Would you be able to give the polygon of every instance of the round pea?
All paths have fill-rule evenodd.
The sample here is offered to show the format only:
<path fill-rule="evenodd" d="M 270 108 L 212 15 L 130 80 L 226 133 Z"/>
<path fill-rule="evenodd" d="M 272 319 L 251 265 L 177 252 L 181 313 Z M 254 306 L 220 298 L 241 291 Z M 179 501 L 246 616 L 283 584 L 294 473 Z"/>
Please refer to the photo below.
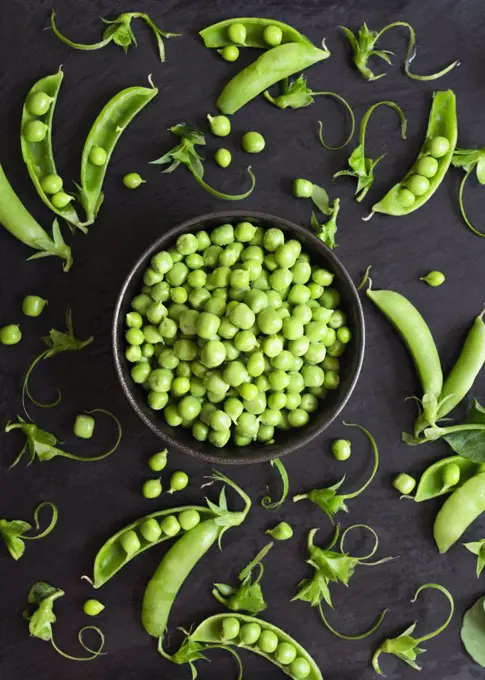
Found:
<path fill-rule="evenodd" d="M 287 642 L 280 642 L 274 654 L 277 662 L 282 665 L 288 665 L 292 663 L 295 659 L 297 654 L 296 648 L 291 644 Z"/>
<path fill-rule="evenodd" d="M 128 530 L 122 534 L 120 538 L 120 542 L 121 546 L 128 556 L 131 556 L 137 552 L 141 548 L 141 544 L 139 539 L 137 535 L 134 530 Z"/>
<path fill-rule="evenodd" d="M 395 489 L 404 495 L 408 495 L 412 493 L 416 485 L 416 480 L 411 476 L 405 473 L 399 473 L 394 479 L 392 483 Z"/>
<path fill-rule="evenodd" d="M 280 331 L 283 325 L 283 321 L 277 311 L 268 308 L 264 310 L 257 315 L 257 325 L 259 329 L 263 334 L 268 335 L 274 335 Z"/>
<path fill-rule="evenodd" d="M 221 319 L 213 313 L 203 312 L 198 315 L 196 323 L 196 332 L 199 337 L 209 340 L 213 338 L 217 333 L 221 324 Z"/>
<path fill-rule="evenodd" d="M 264 339 L 261 348 L 265 355 L 271 358 L 277 356 L 282 350 L 284 345 L 284 341 L 282 336 L 278 335 L 271 335 Z"/>
<path fill-rule="evenodd" d="M 220 148 L 215 151 L 214 156 L 214 160 L 219 166 L 223 168 L 227 168 L 231 164 L 232 158 L 232 154 L 228 149 L 224 148 Z"/>
<path fill-rule="evenodd" d="M 334 357 L 338 357 L 342 355 L 346 348 L 345 344 L 338 340 L 336 340 L 333 344 L 327 347 L 327 351 L 329 355 Z"/>
<path fill-rule="evenodd" d="M 242 149 L 248 153 L 260 153 L 264 149 L 265 145 L 265 140 L 263 136 L 258 132 L 254 131 L 249 131 L 244 134 L 242 138 Z"/>
<path fill-rule="evenodd" d="M 197 357 L 198 351 L 197 346 L 192 340 L 186 339 L 182 339 L 175 342 L 173 348 L 174 353 L 177 358 L 183 361 L 191 361 Z"/>
<path fill-rule="evenodd" d="M 243 23 L 238 22 L 234 22 L 229 25 L 228 30 L 228 37 L 231 42 L 241 45 L 245 45 L 246 35 L 247 33 L 246 28 Z"/>
<path fill-rule="evenodd" d="M 421 175 L 417 174 L 412 174 L 406 181 L 407 188 L 416 196 L 420 197 L 427 193 L 428 189 L 429 191 L 430 184 L 429 180 L 425 177 Z"/>
<path fill-rule="evenodd" d="M 159 472 L 163 470 L 166 466 L 167 462 L 167 449 L 162 451 L 154 454 L 150 457 L 148 461 L 148 465 L 152 471 Z"/>
<path fill-rule="evenodd" d="M 126 174 L 123 178 L 123 185 L 127 188 L 131 190 L 138 188 L 142 184 L 147 182 L 141 177 L 139 173 L 133 172 Z"/>
<path fill-rule="evenodd" d="M 301 397 L 300 408 L 301 408 L 309 413 L 315 412 L 318 408 L 318 398 L 314 395 L 310 393 L 304 393 Z"/>
<path fill-rule="evenodd" d="M 238 620 L 234 617 L 227 617 L 223 619 L 221 627 L 221 640 L 232 640 L 236 638 L 239 634 L 240 630 L 240 624 Z"/>
<path fill-rule="evenodd" d="M 340 383 L 340 377 L 336 372 L 332 371 L 326 371 L 324 374 L 324 380 L 323 385 L 325 389 L 329 390 L 333 390 L 337 389 Z"/>
<path fill-rule="evenodd" d="M 46 137 L 48 130 L 48 126 L 40 120 L 34 120 L 27 122 L 23 129 L 23 135 L 27 142 L 32 143 L 38 143 L 43 141 Z"/>
<path fill-rule="evenodd" d="M 403 188 L 399 191 L 397 199 L 403 208 L 408 208 L 412 206 L 415 202 L 416 198 L 415 194 L 407 188 Z"/>
<path fill-rule="evenodd" d="M 281 229 L 273 227 L 265 231 L 263 238 L 263 244 L 265 249 L 271 252 L 275 252 L 279 247 L 283 245 L 285 241 L 285 237 L 283 232 Z"/>
<path fill-rule="evenodd" d="M 163 530 L 161 531 L 170 537 L 175 536 L 180 530 L 181 526 L 177 518 L 173 515 L 169 515 L 163 519 L 160 523 L 160 528 Z"/>
<path fill-rule="evenodd" d="M 164 416 L 167 424 L 173 427 L 177 427 L 182 424 L 183 419 L 180 415 L 176 406 L 172 404 L 165 407 L 164 412 Z"/>
<path fill-rule="evenodd" d="M 441 158 L 447 154 L 450 148 L 450 142 L 445 137 L 441 136 L 437 136 L 429 141 L 428 146 L 428 153 L 435 158 Z"/>
<path fill-rule="evenodd" d="M 150 374 L 151 369 L 149 364 L 146 360 L 135 364 L 131 370 L 131 377 L 135 383 L 139 384 L 143 384 L 146 380 Z"/>
<path fill-rule="evenodd" d="M 243 243 L 247 243 L 252 240 L 256 233 L 256 227 L 249 222 L 245 221 L 237 224 L 235 230 L 235 237 L 239 242 Z"/>
<path fill-rule="evenodd" d="M 97 616 L 105 609 L 105 605 L 98 600 L 94 599 L 88 599 L 83 606 L 83 610 L 86 615 L 91 616 Z"/>
<path fill-rule="evenodd" d="M 327 287 L 321 297 L 319 302 L 328 309 L 335 309 L 339 306 L 341 301 L 341 297 L 339 291 L 334 288 Z"/>
<path fill-rule="evenodd" d="M 268 405 L 269 409 L 277 411 L 281 411 L 286 405 L 287 397 L 284 393 L 280 392 L 273 392 L 268 399 Z"/>
<path fill-rule="evenodd" d="M 290 664 L 290 669 L 291 676 L 297 680 L 303 680 L 310 675 L 311 669 L 309 662 L 303 657 L 296 657 Z"/>
<path fill-rule="evenodd" d="M 309 416 L 308 412 L 300 408 L 298 408 L 288 412 L 288 423 L 293 427 L 301 427 L 306 425 L 309 421 Z"/>
<path fill-rule="evenodd" d="M 151 479 L 147 480 L 143 483 L 142 490 L 143 496 L 148 499 L 152 499 L 156 498 L 160 495 L 162 491 L 162 487 L 161 483 L 159 479 Z"/>
<path fill-rule="evenodd" d="M 293 185 L 293 196 L 297 198 L 310 198 L 312 194 L 313 190 L 313 183 L 305 179 L 298 178 L 294 180 Z"/>
<path fill-rule="evenodd" d="M 261 627 L 258 623 L 245 623 L 240 629 L 239 636 L 242 643 L 246 645 L 250 645 L 255 644 L 258 640 L 261 634 Z"/>
<path fill-rule="evenodd" d="M 160 251 L 153 256 L 151 260 L 151 267 L 156 271 L 162 274 L 167 273 L 173 266 L 174 262 L 170 253 L 166 251 Z"/>
<path fill-rule="evenodd" d="M 332 453 L 335 459 L 339 461 L 344 461 L 350 458 L 351 454 L 351 442 L 348 440 L 341 439 L 337 439 L 332 442 Z"/>
<path fill-rule="evenodd" d="M 261 651 L 266 654 L 271 654 L 275 651 L 278 646 L 279 641 L 277 635 L 273 631 L 269 630 L 263 630 L 258 640 L 258 646 Z"/>
<path fill-rule="evenodd" d="M 229 135 L 231 131 L 231 124 L 229 118 L 223 115 L 219 115 L 215 116 L 208 115 L 207 117 L 209 121 L 211 131 L 215 136 L 224 137 Z"/>
<path fill-rule="evenodd" d="M 326 355 L 327 350 L 324 344 L 318 343 L 311 343 L 305 355 L 305 362 L 313 365 L 320 364 L 324 359 Z"/>
<path fill-rule="evenodd" d="M 178 520 L 182 529 L 185 531 L 188 531 L 196 526 L 200 523 L 200 515 L 198 511 L 193 509 L 188 509 L 181 512 L 178 516 Z"/>
<path fill-rule="evenodd" d="M 289 268 L 278 268 L 271 273 L 269 277 L 269 283 L 272 288 L 277 291 L 285 291 L 292 282 L 293 276 Z"/>
<path fill-rule="evenodd" d="M 291 269 L 294 284 L 305 284 L 309 282 L 311 275 L 311 265 L 307 262 L 298 262 L 297 260 Z M 311 294 L 312 289 L 311 286 L 319 286 L 312 281 L 308 286 Z M 323 287 L 320 286 L 321 292 L 320 294 L 323 293 Z M 313 297 L 312 293 L 310 297 Z"/>
<path fill-rule="evenodd" d="M 90 439 L 93 435 L 95 427 L 95 420 L 92 416 L 85 414 L 80 414 L 76 416 L 73 428 L 74 435 L 79 438 L 86 439 Z"/>
<path fill-rule="evenodd" d="M 208 340 L 202 350 L 200 357 L 202 363 L 208 368 L 214 368 L 222 364 L 226 357 L 226 350 L 222 342 L 218 340 Z"/>
<path fill-rule="evenodd" d="M 58 209 L 62 209 L 66 207 L 73 199 L 73 197 L 62 191 L 55 193 L 51 198 L 51 202 L 54 207 Z"/>
<path fill-rule="evenodd" d="M 187 474 L 183 471 L 176 471 L 171 475 L 170 480 L 170 487 L 168 493 L 172 493 L 183 490 L 188 485 L 189 479 Z"/>
<path fill-rule="evenodd" d="M 132 363 L 136 363 L 142 360 L 142 354 L 141 347 L 137 345 L 137 346 L 133 345 L 129 345 L 125 351 L 125 356 L 128 361 Z"/>
<path fill-rule="evenodd" d="M 443 469 L 443 484 L 446 486 L 455 486 L 460 480 L 461 472 L 459 466 L 455 463 L 448 463 Z"/>
<path fill-rule="evenodd" d="M 105 165 L 107 158 L 107 153 L 104 148 L 94 144 L 89 153 L 89 162 L 94 165 L 99 167 Z"/>
<path fill-rule="evenodd" d="M 239 56 L 239 48 L 235 45 L 228 45 L 218 51 L 221 55 L 223 59 L 229 62 L 233 62 L 237 60 Z"/>
<path fill-rule="evenodd" d="M 297 319 L 293 317 L 288 317 L 283 320 L 283 330 L 282 328 L 283 336 L 288 340 L 296 340 L 304 335 L 304 327 L 302 323 Z"/>
<path fill-rule="evenodd" d="M 140 532 L 144 539 L 150 543 L 152 543 L 156 541 L 160 538 L 162 531 L 158 523 L 153 517 L 144 521 L 140 527 Z"/>
<path fill-rule="evenodd" d="M 246 437 L 253 438 L 257 435 L 259 425 L 258 420 L 256 416 L 245 411 L 239 416 L 236 430 L 237 434 L 239 434 Z"/>
<path fill-rule="evenodd" d="M 273 47 L 280 45 L 283 37 L 282 31 L 280 27 L 273 25 L 268 25 L 264 30 L 263 35 L 263 39 L 268 45 Z"/>
<path fill-rule="evenodd" d="M 433 287 L 437 287 L 443 284 L 446 279 L 445 275 L 439 271 L 430 271 L 428 274 L 420 279 L 426 282 L 429 286 Z"/>
<path fill-rule="evenodd" d="M 223 448 L 228 442 L 231 436 L 230 429 L 222 432 L 218 431 L 210 431 L 209 436 L 209 440 L 212 444 L 218 448 Z"/>
<path fill-rule="evenodd" d="M 40 182 L 42 190 L 47 194 L 51 195 L 60 192 L 63 186 L 63 180 L 59 175 L 55 174 L 49 174 L 42 178 Z"/>
<path fill-rule="evenodd" d="M 234 238 L 234 227 L 230 224 L 225 224 L 215 228 L 211 233 L 211 239 L 213 244 L 221 246 L 226 246 L 233 242 Z"/>
<path fill-rule="evenodd" d="M 429 179 L 435 176 L 438 170 L 439 165 L 437 160 L 432 156 L 424 156 L 417 161 L 416 166 L 416 172 L 420 175 L 425 177 Z"/>
<path fill-rule="evenodd" d="M 42 91 L 38 91 L 31 94 L 28 99 L 26 106 L 29 113 L 34 116 L 42 116 L 46 114 L 50 107 L 53 100 L 48 94 Z"/>
<path fill-rule="evenodd" d="M 22 303 L 22 310 L 24 315 L 31 317 L 37 317 L 41 314 L 48 303 L 48 301 L 36 295 L 27 295 L 24 299 Z"/>

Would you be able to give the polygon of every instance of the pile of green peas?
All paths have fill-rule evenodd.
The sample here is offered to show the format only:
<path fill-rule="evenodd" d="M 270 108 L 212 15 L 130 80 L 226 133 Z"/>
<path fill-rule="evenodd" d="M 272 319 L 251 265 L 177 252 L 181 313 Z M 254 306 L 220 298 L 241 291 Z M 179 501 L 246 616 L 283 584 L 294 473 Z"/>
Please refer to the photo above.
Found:
<path fill-rule="evenodd" d="M 135 529 L 130 529 L 124 532 L 118 539 L 121 547 L 128 557 L 134 556 L 137 552 L 141 550 L 143 543 L 153 543 L 161 538 L 163 534 L 169 537 L 173 537 L 181 531 L 188 531 L 196 526 L 200 523 L 200 513 L 194 509 L 185 509 L 176 516 L 175 514 L 168 514 L 159 522 L 154 517 L 148 518 L 139 526 L 139 535 Z"/>
<path fill-rule="evenodd" d="M 281 641 L 272 629 L 262 629 L 261 625 L 255 622 L 245 623 L 242 626 L 236 617 L 227 617 L 222 621 L 221 632 L 221 641 L 229 641 L 235 644 L 247 646 L 256 645 L 261 652 L 271 657 L 276 664 L 286 667 L 290 676 L 299 680 L 306 678 L 310 675 L 311 669 L 309 662 L 303 656 L 298 656 L 296 646 L 285 640 Z"/>
<path fill-rule="evenodd" d="M 448 139 L 441 136 L 437 136 L 429 141 L 426 151 L 416 163 L 413 174 L 409 175 L 404 183 L 405 185 L 401 190 L 399 194 L 399 201 L 403 207 L 408 208 L 413 205 L 417 197 L 421 197 L 429 191 L 430 187 L 430 181 L 435 176 L 438 171 L 439 165 L 438 160 L 447 154 L 450 147 L 450 143 Z"/>
<path fill-rule="evenodd" d="M 190 428 L 197 441 L 209 440 L 215 447 L 225 447 L 232 435 L 235 446 L 245 446 L 254 441 L 272 442 L 275 431 L 305 426 L 318 407 L 318 400 L 339 387 L 340 359 L 352 337 L 345 314 L 340 308 L 340 293 L 333 287 L 334 273 L 313 264 L 296 239 L 286 239 L 279 228 L 264 229 L 249 222 L 222 224 L 209 233 L 201 231 L 179 235 L 174 248 L 156 253 L 144 275 L 142 292 L 133 299 L 126 317 L 126 359 L 132 363 L 131 378 L 146 389 L 149 407 L 161 412 L 169 426 Z"/>

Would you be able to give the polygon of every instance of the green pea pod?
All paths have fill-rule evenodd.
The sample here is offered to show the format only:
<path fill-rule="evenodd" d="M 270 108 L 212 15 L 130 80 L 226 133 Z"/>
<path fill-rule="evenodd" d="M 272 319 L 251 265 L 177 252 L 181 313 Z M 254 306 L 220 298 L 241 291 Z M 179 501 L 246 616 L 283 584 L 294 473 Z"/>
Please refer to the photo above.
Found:
<path fill-rule="evenodd" d="M 208 518 L 214 515 L 209 508 L 202 506 L 185 506 L 183 507 L 170 508 L 152 513 L 137 520 L 119 531 L 109 538 L 100 549 L 95 557 L 92 582 L 94 588 L 100 588 L 129 562 L 143 552 L 152 547 L 172 538 L 165 533 L 161 533 L 159 539 L 149 542 L 140 531 L 141 526 L 148 520 L 155 519 L 159 522 L 168 516 L 172 515 L 176 517 L 185 510 L 196 510 L 202 518 Z M 120 541 L 121 537 L 129 531 L 134 531 L 139 538 L 140 546 L 137 551 L 129 555 L 124 550 Z"/>
<path fill-rule="evenodd" d="M 266 28 L 274 26 L 282 30 L 282 37 L 281 44 L 292 43 L 300 43 L 312 46 L 311 41 L 295 29 L 287 24 L 271 19 L 259 17 L 244 18 L 244 17 L 225 20 L 209 26 L 198 33 L 203 40 L 205 47 L 212 49 L 219 48 L 235 44 L 229 37 L 228 30 L 231 25 L 235 23 L 242 24 L 246 30 L 246 35 L 243 46 L 264 49 L 269 47 L 268 43 L 264 40 L 264 32 Z"/>
<path fill-rule="evenodd" d="M 89 133 L 84 145 L 81 162 L 81 173 L 80 200 L 86 212 L 88 223 L 95 220 L 104 198 L 102 189 L 107 167 L 117 142 L 124 130 L 134 118 L 158 93 L 158 89 L 153 86 L 151 88 L 133 87 L 122 90 L 109 101 L 97 117 Z M 100 147 L 107 153 L 103 165 L 94 165 L 90 160 L 90 154 L 94 147 Z"/>
<path fill-rule="evenodd" d="M 392 187 L 388 193 L 377 203 L 372 208 L 372 213 L 377 212 L 395 216 L 406 215 L 421 207 L 434 193 L 441 183 L 451 163 L 457 140 L 458 131 L 455 94 L 451 90 L 434 92 L 425 141 L 414 164 L 401 181 Z M 437 158 L 434 171 L 428 179 L 419 174 L 419 164 L 422 159 Z M 409 181 L 412 176 L 424 179 L 428 182 L 428 188 L 421 194 L 413 194 L 412 185 Z M 433 156 L 432 141 L 438 138 L 446 140 L 446 153 Z"/>
<path fill-rule="evenodd" d="M 233 114 L 254 98 L 269 88 L 277 82 L 305 69 L 320 61 L 329 58 L 330 52 L 324 47 L 320 49 L 314 46 L 296 42 L 290 42 L 273 48 L 265 52 L 249 65 L 232 78 L 222 91 L 217 101 L 218 108 L 225 114 Z"/>
<path fill-rule="evenodd" d="M 485 510 L 485 472 L 481 472 L 470 479 L 459 488 L 447 499 L 436 517 L 433 530 L 435 541 L 440 553 L 445 553 L 462 535 L 465 531 Z"/>
<path fill-rule="evenodd" d="M 87 232 L 86 227 L 80 220 L 76 211 L 70 203 L 63 208 L 56 208 L 52 202 L 52 196 L 47 195 L 42 187 L 41 180 L 49 175 L 58 175 L 52 149 L 52 128 L 56 102 L 63 78 L 63 73 L 60 68 L 57 73 L 43 78 L 36 82 L 30 90 L 23 107 L 21 126 L 22 132 L 30 122 L 39 120 L 47 125 L 47 131 L 45 139 L 40 142 L 29 142 L 23 133 L 21 136 L 21 145 L 22 155 L 31 179 L 39 196 L 49 209 L 64 219 L 73 226 Z M 28 108 L 29 98 L 38 93 L 44 93 L 52 99 L 49 108 L 45 114 L 40 116 L 31 115 Z"/>
<path fill-rule="evenodd" d="M 177 652 L 172 655 L 167 654 L 162 647 L 162 638 L 159 642 L 159 652 L 166 658 L 179 665 L 189 663 L 192 669 L 192 678 L 198 675 L 193 663 L 199 659 L 205 659 L 204 651 L 215 648 L 221 648 L 231 652 L 235 655 L 239 662 L 241 673 L 239 677 L 242 678 L 242 667 L 238 655 L 232 650 L 233 646 L 255 653 L 274 664 L 285 673 L 293 678 L 305 678 L 305 680 L 323 680 L 321 672 L 315 661 L 305 648 L 284 631 L 272 624 L 259 618 L 231 612 L 229 616 L 225 614 L 218 614 L 211 616 L 198 625 L 186 638 Z M 240 630 L 249 625 L 259 632 L 258 638 L 253 644 L 248 644 L 242 641 L 239 633 L 234 637 L 230 639 L 225 638 L 223 632 L 224 622 L 230 619 Z M 272 652 L 262 650 L 259 645 L 258 639 L 271 633 L 278 645 Z M 289 653 L 294 657 L 290 664 L 287 658 L 283 663 L 282 655 L 283 651 Z"/>
<path fill-rule="evenodd" d="M 453 492 L 474 476 L 480 471 L 480 465 L 472 461 L 461 456 L 451 456 L 440 460 L 428 467 L 422 475 L 419 482 L 413 499 L 417 502 L 423 502 Z M 458 483 L 452 486 L 446 485 L 443 475 L 445 468 L 451 464 L 457 465 L 460 471 L 460 475 Z"/>
<path fill-rule="evenodd" d="M 27 210 L 14 191 L 5 174 L 3 168 L 0 163 L 0 224 L 21 242 L 38 252 L 33 255 L 28 259 L 36 259 L 51 256 L 57 256 L 64 260 L 63 271 L 68 271 L 72 264 L 71 248 L 64 242 L 58 222 L 54 221 L 51 238 Z"/>

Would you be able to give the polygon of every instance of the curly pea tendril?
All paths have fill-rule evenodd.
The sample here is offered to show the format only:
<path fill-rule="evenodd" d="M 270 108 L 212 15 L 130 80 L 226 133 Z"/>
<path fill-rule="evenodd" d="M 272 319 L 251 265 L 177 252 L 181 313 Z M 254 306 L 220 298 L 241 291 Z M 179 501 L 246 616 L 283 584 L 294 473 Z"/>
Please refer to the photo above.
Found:
<path fill-rule="evenodd" d="M 280 499 L 276 501 L 272 501 L 271 495 L 264 496 L 261 502 L 262 507 L 268 510 L 278 510 L 288 497 L 289 489 L 289 479 L 288 474 L 284 465 L 280 459 L 278 458 L 271 461 L 271 466 L 276 468 L 276 469 L 280 475 L 282 483 L 282 491 Z"/>
<path fill-rule="evenodd" d="M 44 507 L 50 507 L 52 514 L 51 520 L 46 529 L 33 536 L 24 535 L 33 528 L 30 523 L 20 520 L 12 520 L 0 519 L 0 536 L 3 540 L 11 556 L 16 560 L 20 559 L 24 553 L 25 549 L 25 540 L 37 540 L 45 537 L 53 530 L 57 523 L 58 519 L 58 510 L 56 505 L 51 502 L 41 502 L 34 511 L 34 524 L 37 531 L 40 531 L 40 527 L 39 514 Z"/>

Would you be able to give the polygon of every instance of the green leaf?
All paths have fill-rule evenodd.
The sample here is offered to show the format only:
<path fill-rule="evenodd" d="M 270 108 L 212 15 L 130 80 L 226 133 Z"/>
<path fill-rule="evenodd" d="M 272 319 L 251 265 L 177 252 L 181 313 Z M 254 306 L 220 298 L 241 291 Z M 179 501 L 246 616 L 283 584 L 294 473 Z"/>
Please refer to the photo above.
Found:
<path fill-rule="evenodd" d="M 461 638 L 467 652 L 478 665 L 485 668 L 485 596 L 481 596 L 475 603 L 464 615 L 461 631 Z"/>
<path fill-rule="evenodd" d="M 445 433 L 443 437 L 455 452 L 465 458 L 477 463 L 481 463 L 485 462 L 485 429 L 470 429 L 453 431 L 453 426 L 446 428 L 441 428 Z M 463 425 L 478 425 L 483 427 L 485 424 L 485 410 L 475 398 Z"/>
<path fill-rule="evenodd" d="M 9 521 L 5 519 L 0 519 L 0 535 L 4 542 L 11 556 L 17 561 L 24 554 L 25 548 L 25 544 L 21 537 L 28 531 L 32 529 L 32 527 L 29 523 L 19 520 Z"/>
<path fill-rule="evenodd" d="M 329 220 L 320 224 L 314 212 L 312 214 L 310 223 L 317 233 L 317 235 L 329 248 L 334 249 L 336 246 L 336 239 L 335 239 L 338 227 L 336 222 L 340 208 L 340 199 L 336 198 L 331 209 L 331 216 Z"/>
<path fill-rule="evenodd" d="M 44 582 L 37 582 L 31 588 L 28 595 L 28 603 L 38 607 L 32 614 L 26 613 L 25 616 L 29 622 L 29 629 L 30 635 L 46 641 L 52 641 L 52 624 L 57 620 L 53 610 L 55 600 L 63 596 L 65 592 Z"/>
<path fill-rule="evenodd" d="M 330 200 L 328 194 L 325 189 L 314 184 L 312 190 L 311 199 L 315 206 L 324 214 L 328 216 L 332 214 L 332 209 L 330 206 Z"/>
<path fill-rule="evenodd" d="M 475 555 L 477 556 L 477 566 L 476 570 L 477 578 L 479 578 L 485 566 L 485 539 L 481 539 L 483 540 L 463 544 L 465 548 L 466 548 Z"/>

